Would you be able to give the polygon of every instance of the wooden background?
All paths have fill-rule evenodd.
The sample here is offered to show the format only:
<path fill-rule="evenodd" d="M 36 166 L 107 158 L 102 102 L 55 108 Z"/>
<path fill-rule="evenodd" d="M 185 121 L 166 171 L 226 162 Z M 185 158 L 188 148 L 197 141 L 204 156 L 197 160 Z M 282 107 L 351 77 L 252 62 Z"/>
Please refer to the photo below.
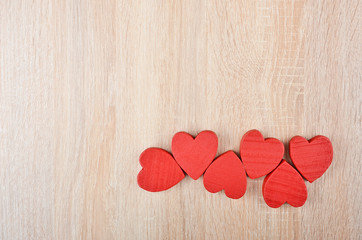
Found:
<path fill-rule="evenodd" d="M 128 0 L 96 1 L 1 0 L 0 8 L 0 239 L 362 239 L 361 144 L 361 111 L 362 71 L 361 2 L 357 0 L 317 1 L 313 0 L 173 1 L 132 1 Z M 137 187 L 136 176 L 141 168 L 138 162 L 139 154 L 147 147 L 155 146 L 170 150 L 173 133 L 182 130 L 195 134 L 205 129 L 214 130 L 219 137 L 218 154 L 231 149 L 237 152 L 242 134 L 255 127 L 267 137 L 277 137 L 287 145 L 290 138 L 298 133 L 308 138 L 318 134 L 328 135 L 334 146 L 334 162 L 324 175 L 312 184 L 307 182 L 308 200 L 301 209 L 285 205 L 278 209 L 269 208 L 264 202 L 261 191 L 262 179 L 248 181 L 247 193 L 239 200 L 228 199 L 223 193 L 211 194 L 204 189 L 202 179 L 195 181 L 188 177 L 172 189 L 159 193 L 149 193 Z"/>

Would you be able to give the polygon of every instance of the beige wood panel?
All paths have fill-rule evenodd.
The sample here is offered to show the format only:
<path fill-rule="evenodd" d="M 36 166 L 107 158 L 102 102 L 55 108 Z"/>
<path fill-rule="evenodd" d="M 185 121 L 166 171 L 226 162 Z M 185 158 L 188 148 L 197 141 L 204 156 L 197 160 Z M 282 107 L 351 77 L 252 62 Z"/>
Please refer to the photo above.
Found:
<path fill-rule="evenodd" d="M 357 0 L 319 1 L 306 0 L 204 1 L 88 1 L 2 0 L 0 6 L 0 239 L 358 239 L 362 237 L 361 144 L 361 93 L 362 89 L 361 2 Z M 238 200 L 230 200 L 223 193 L 211 194 L 204 189 L 201 179 L 195 181 L 188 177 L 172 189 L 159 193 L 149 193 L 137 187 L 136 178 L 139 169 L 138 156 L 147 147 L 155 146 L 170 150 L 173 133 L 182 130 L 195 134 L 203 129 L 211 129 L 219 135 L 219 154 L 230 149 L 237 152 L 241 136 L 251 128 L 260 129 L 265 136 L 280 138 L 286 145 L 292 136 L 299 134 L 309 138 L 317 134 L 328 135 L 334 146 L 334 161 L 324 176 L 312 184 L 307 183 L 309 198 L 303 207 L 297 209 L 285 204 L 280 209 L 271 209 L 264 202 L 261 191 L 262 179 L 249 180 L 246 195 Z"/>

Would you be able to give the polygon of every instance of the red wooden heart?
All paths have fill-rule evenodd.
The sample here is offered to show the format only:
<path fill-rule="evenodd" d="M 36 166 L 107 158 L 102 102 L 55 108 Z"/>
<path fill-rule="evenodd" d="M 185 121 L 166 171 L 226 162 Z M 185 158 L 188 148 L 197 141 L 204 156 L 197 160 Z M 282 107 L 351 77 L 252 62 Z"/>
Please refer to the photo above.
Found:
<path fill-rule="evenodd" d="M 289 143 L 289 151 L 291 159 L 294 164 L 298 170 L 304 177 L 307 180 L 311 183 L 323 175 L 325 171 L 329 168 L 333 158 L 333 149 L 332 145 L 330 141 L 327 137 L 318 135 L 314 137 L 309 141 L 304 138 L 300 136 L 296 136 L 291 139 Z"/>
<path fill-rule="evenodd" d="M 286 202 L 295 207 L 303 206 L 307 198 L 307 189 L 303 179 L 299 173 L 288 163 L 284 159 L 279 166 L 272 172 L 265 177 L 262 188 L 263 195 L 264 199 L 268 206 L 275 208 L 279 207 Z"/>
<path fill-rule="evenodd" d="M 205 187 L 208 192 L 214 193 L 218 192 L 224 189 L 224 191 L 227 197 L 235 199 L 241 198 L 245 193 L 247 184 L 247 180 L 245 170 L 241 161 L 233 151 L 229 151 L 224 153 L 215 160 L 211 164 L 207 169 L 204 175 L 203 182 Z"/>
<path fill-rule="evenodd" d="M 264 139 L 263 135 L 257 130 L 251 130 L 244 134 L 240 144 L 240 153 L 241 159 L 244 164 L 247 173 L 249 177 L 253 179 L 264 176 L 269 173 L 278 166 L 282 159 L 284 154 L 284 146 L 282 142 L 277 139 L 273 138 L 268 138 Z"/>
<path fill-rule="evenodd" d="M 139 161 L 143 169 L 139 173 L 137 177 L 137 181 L 139 186 L 145 190 L 152 192 L 164 191 L 172 187 L 181 181 L 185 177 L 184 173 L 180 167 L 176 162 L 170 153 L 162 149 L 158 148 L 147 148 L 140 156 Z"/>
<path fill-rule="evenodd" d="M 216 154 L 218 145 L 218 139 L 215 133 L 211 131 L 204 131 L 199 133 L 195 139 L 189 134 L 185 132 L 180 132 L 175 134 L 172 140 L 172 152 L 174 157 L 177 162 L 181 167 L 189 176 L 195 180 L 199 178 L 203 174 L 214 158 Z"/>

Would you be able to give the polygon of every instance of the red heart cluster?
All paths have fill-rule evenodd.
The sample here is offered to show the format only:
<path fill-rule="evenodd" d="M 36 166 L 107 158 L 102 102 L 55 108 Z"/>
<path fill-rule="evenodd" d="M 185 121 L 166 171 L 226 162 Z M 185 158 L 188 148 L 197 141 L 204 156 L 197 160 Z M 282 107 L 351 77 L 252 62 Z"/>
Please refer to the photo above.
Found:
<path fill-rule="evenodd" d="M 277 208 L 286 202 L 295 207 L 303 206 L 307 198 L 307 190 L 302 176 L 311 183 L 322 176 L 331 164 L 333 156 L 333 149 L 330 140 L 323 136 L 316 136 L 309 140 L 299 136 L 293 137 L 289 143 L 289 154 L 296 169 L 283 159 L 284 151 L 284 144 L 276 138 L 266 138 L 257 130 L 250 130 L 243 136 L 240 145 L 240 158 L 232 151 L 228 151 L 222 154 L 214 160 L 218 146 L 218 139 L 215 133 L 211 131 L 203 131 L 194 138 L 189 134 L 185 132 L 176 133 L 172 140 L 172 155 L 163 149 L 157 148 L 147 148 L 140 156 L 140 163 L 143 168 L 139 173 L 137 179 L 139 186 L 147 191 L 156 192 L 169 189 L 181 181 L 185 176 L 185 172 L 196 181 L 204 173 L 203 184 L 209 192 L 214 193 L 224 190 L 227 197 L 235 199 L 241 198 L 246 193 L 247 181 L 246 173 L 252 180 L 266 175 L 262 188 L 264 200 L 270 207 Z"/>

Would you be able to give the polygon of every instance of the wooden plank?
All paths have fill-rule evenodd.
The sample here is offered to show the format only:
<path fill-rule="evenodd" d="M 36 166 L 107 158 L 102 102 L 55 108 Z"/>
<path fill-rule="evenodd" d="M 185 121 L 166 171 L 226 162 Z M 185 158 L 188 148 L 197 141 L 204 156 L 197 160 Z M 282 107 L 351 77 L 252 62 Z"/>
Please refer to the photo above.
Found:
<path fill-rule="evenodd" d="M 0 239 L 267 239 L 358 239 L 361 235 L 361 146 L 361 74 L 361 5 L 359 0 L 322 1 L 302 0 L 233 1 L 132 1 L 122 0 L 100 1 L 37 1 L 2 0 L 0 7 Z M 260 129 L 264 136 L 279 138 L 285 145 L 284 157 L 289 162 L 288 141 L 297 134 L 309 139 L 318 134 L 327 136 L 333 144 L 334 160 L 324 175 L 313 183 L 306 182 L 309 197 L 302 208 L 294 208 L 288 205 L 273 210 L 265 204 L 262 194 L 263 178 L 248 180 L 246 194 L 238 200 L 230 199 L 222 192 L 211 194 L 204 189 L 202 178 L 195 181 L 188 177 L 166 192 L 150 193 L 137 186 L 137 175 L 141 168 L 138 157 L 147 147 L 160 147 L 170 152 L 172 136 L 180 130 L 195 135 L 205 129 L 213 130 L 219 138 L 218 155 L 229 150 L 239 151 L 241 136 L 250 129 Z"/>

